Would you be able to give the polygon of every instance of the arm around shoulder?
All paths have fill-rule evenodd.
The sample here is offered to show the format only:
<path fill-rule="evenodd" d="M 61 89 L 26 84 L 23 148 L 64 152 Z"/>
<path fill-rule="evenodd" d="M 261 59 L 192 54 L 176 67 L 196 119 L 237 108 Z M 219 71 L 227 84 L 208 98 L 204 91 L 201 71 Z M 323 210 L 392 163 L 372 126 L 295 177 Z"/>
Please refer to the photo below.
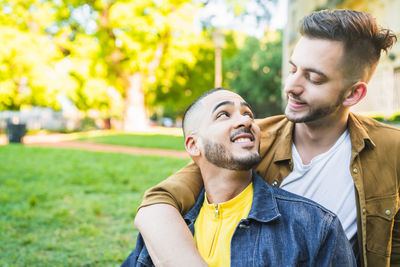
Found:
<path fill-rule="evenodd" d="M 201 257 L 195 245 L 193 237 L 189 229 L 177 209 L 170 205 L 166 204 L 156 204 L 139 210 L 135 222 L 136 227 L 138 228 L 144 240 L 148 252 L 155 266 L 207 266 Z"/>
<path fill-rule="evenodd" d="M 135 225 L 140 231 L 152 260 L 156 266 L 207 266 L 198 252 L 194 242 L 193 237 L 181 214 L 185 214 L 194 204 L 203 186 L 201 175 L 197 166 L 192 162 L 182 169 L 158 185 L 150 189 L 146 192 L 142 203 L 135 218 Z"/>
<path fill-rule="evenodd" d="M 180 211 L 181 214 L 186 214 L 195 203 L 199 194 L 203 187 L 203 183 L 200 171 L 198 167 L 195 163 L 191 162 L 189 164 L 157 185 L 151 188 L 146 191 L 139 209 L 156 204 L 168 204 L 173 206 Z"/>

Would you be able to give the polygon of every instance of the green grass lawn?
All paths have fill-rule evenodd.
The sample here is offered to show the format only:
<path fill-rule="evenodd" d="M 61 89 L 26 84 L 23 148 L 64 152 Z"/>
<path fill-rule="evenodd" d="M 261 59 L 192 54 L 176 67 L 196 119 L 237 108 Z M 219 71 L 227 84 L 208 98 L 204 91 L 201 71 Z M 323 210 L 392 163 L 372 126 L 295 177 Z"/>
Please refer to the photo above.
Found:
<path fill-rule="evenodd" d="M 137 232 L 133 225 L 133 220 L 144 190 L 155 184 L 185 165 L 189 160 L 151 156 L 135 156 L 117 153 L 108 153 L 48 148 L 28 147 L 21 145 L 7 145 L 0 148 L 0 266 L 119 266 L 134 248 Z"/>
<path fill-rule="evenodd" d="M 140 134 L 118 133 L 111 134 L 107 134 L 100 136 L 84 136 L 77 138 L 77 140 L 98 143 L 115 145 L 128 146 L 148 148 L 157 148 L 177 150 L 185 150 L 184 144 L 184 140 L 183 136 L 179 136 L 159 134 Z"/>

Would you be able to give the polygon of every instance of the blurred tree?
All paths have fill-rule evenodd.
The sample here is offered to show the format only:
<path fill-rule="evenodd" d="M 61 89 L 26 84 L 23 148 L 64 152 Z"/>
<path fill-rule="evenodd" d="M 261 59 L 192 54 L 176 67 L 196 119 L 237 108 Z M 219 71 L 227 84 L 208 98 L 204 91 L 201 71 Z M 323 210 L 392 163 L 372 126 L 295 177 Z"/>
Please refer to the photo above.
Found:
<path fill-rule="evenodd" d="M 230 88 L 234 90 L 244 98 L 251 106 L 258 118 L 282 113 L 281 106 L 281 76 L 282 54 L 282 33 L 279 31 L 268 31 L 263 38 L 259 39 L 252 37 L 247 37 L 244 42 L 243 46 L 233 58 L 224 61 L 224 67 L 227 71 L 225 75 L 226 82 Z"/>
<path fill-rule="evenodd" d="M 160 102 L 175 104 L 166 98 L 157 98 L 156 94 L 161 87 L 163 92 L 174 92 L 169 96 L 170 100 L 181 93 L 182 85 L 186 83 L 188 69 L 195 67 L 197 60 L 194 54 L 203 49 L 207 50 L 207 45 L 203 46 L 198 44 L 207 41 L 194 27 L 193 22 L 194 13 L 199 6 L 188 0 L 135 1 L 96 0 L 88 1 L 79 0 L 61 1 L 26 1 L 13 0 L 1 3 L 0 9 L 7 11 L 0 18 L 2 24 L 16 25 L 21 32 L 31 31 L 32 27 L 40 34 L 46 35 L 62 54 L 63 68 L 69 75 L 69 84 L 73 84 L 73 89 L 69 88 L 63 92 L 72 100 L 80 110 L 87 111 L 93 108 L 102 111 L 106 116 L 110 116 L 110 109 L 120 110 L 112 106 L 116 102 L 125 106 L 125 125 L 127 130 L 133 130 L 146 124 L 146 117 L 144 103 L 155 105 Z"/>
<path fill-rule="evenodd" d="M 2 41 L 0 44 L 0 110 L 18 110 L 26 106 L 34 105 L 39 106 L 49 106 L 56 109 L 60 107 L 56 100 L 57 94 L 57 85 L 54 77 L 57 75 L 54 70 L 55 60 L 60 59 L 60 54 L 55 46 L 44 37 L 33 33 L 23 33 L 13 28 L 0 26 L 0 37 Z"/>
<path fill-rule="evenodd" d="M 126 130 L 134 130 L 147 122 L 145 104 L 155 113 L 164 107 L 164 115 L 175 116 L 181 114 L 188 104 L 203 92 L 213 87 L 214 73 L 214 49 L 211 39 L 211 30 L 201 32 L 194 27 L 193 19 L 200 6 L 199 1 L 183 0 L 89 0 L 53 0 L 0 0 L 0 25 L 6 30 L 1 30 L 0 35 L 6 42 L 0 43 L 0 101 L 3 109 L 17 109 L 24 105 L 46 105 L 57 107 L 56 96 L 61 93 L 71 99 L 80 110 L 87 112 L 93 109 L 100 111 L 103 117 L 118 116 L 124 115 Z M 275 0 L 251 0 L 247 1 L 263 4 L 265 8 L 260 9 L 265 16 L 253 8 L 252 10 L 244 9 L 243 1 L 229 0 L 230 9 L 239 17 L 255 11 L 260 18 L 267 18 L 267 4 Z M 224 51 L 224 60 L 232 57 L 238 52 L 232 33 L 227 33 Z M 251 49 L 231 61 L 235 70 L 231 73 L 236 73 L 242 69 L 233 63 L 241 58 L 247 64 Z M 247 79 L 247 74 L 240 79 Z"/>
<path fill-rule="evenodd" d="M 35 20 L 44 21 L 44 14 L 38 14 L 34 17 L 34 11 L 31 5 L 34 1 L 1 1 L 0 4 L 0 37 L 2 41 L 0 44 L 0 110 L 18 110 L 27 106 L 49 106 L 56 109 L 60 108 L 59 104 L 56 99 L 60 86 L 59 82 L 64 81 L 67 88 L 69 79 L 57 72 L 58 61 L 62 59 L 62 55 L 54 44 L 45 36 L 40 33 L 40 24 L 34 22 Z M 23 8 L 13 9 L 13 4 L 23 5 Z"/>
<path fill-rule="evenodd" d="M 186 61 L 181 61 L 175 62 L 174 67 L 169 66 L 167 62 L 162 62 L 161 68 L 165 70 L 160 77 L 157 78 L 156 89 L 153 93 L 153 98 L 147 99 L 154 102 L 150 105 L 154 107 L 153 112 L 161 111 L 161 115 L 174 118 L 182 115 L 190 103 L 191 103 L 199 96 L 206 91 L 212 89 L 214 86 L 214 46 L 212 42 L 211 34 L 207 31 L 203 31 L 201 37 L 202 39 L 196 42 L 191 41 L 190 48 L 192 55 L 196 60 L 191 65 Z M 236 54 L 237 50 L 236 43 L 232 31 L 226 33 L 226 45 L 224 51 L 224 57 L 229 58 Z"/>
<path fill-rule="evenodd" d="M 152 90 L 151 84 L 155 81 L 161 61 L 167 58 L 178 61 L 194 61 L 191 51 L 187 49 L 188 42 L 178 42 L 184 39 L 189 40 L 193 32 L 183 28 L 185 21 L 193 11 L 194 6 L 187 4 L 188 0 L 133 1 L 105 1 L 101 0 L 85 1 L 58 2 L 58 19 L 53 26 L 55 30 L 53 34 L 59 41 L 60 47 L 73 59 L 77 59 L 77 64 L 82 64 L 81 59 L 90 58 L 86 68 L 79 67 L 74 72 L 74 76 L 78 81 L 79 87 L 74 96 L 77 102 L 83 103 L 81 108 L 87 108 L 95 103 L 107 107 L 107 88 L 111 86 L 119 91 L 124 100 L 125 108 L 124 117 L 126 130 L 134 130 L 144 127 L 147 122 L 144 103 L 145 98 Z M 99 102 L 84 101 L 95 88 L 101 89 L 102 95 L 97 94 Z M 80 52 L 89 42 L 91 49 L 84 49 Z M 85 40 L 89 37 L 94 37 L 89 40 Z"/>
<path fill-rule="evenodd" d="M 223 52 L 223 71 L 224 75 L 223 86 L 235 90 L 240 94 L 250 103 L 255 111 L 257 116 L 266 116 L 281 113 L 281 78 L 280 76 L 281 70 L 282 48 L 281 33 L 266 32 L 271 18 L 271 8 L 279 1 L 273 0 L 204 0 L 204 9 L 208 9 L 201 18 L 202 26 L 208 31 L 212 31 L 217 28 L 232 29 L 236 32 L 233 39 L 226 40 Z M 265 36 L 259 40 L 258 38 L 239 33 L 241 32 L 257 36 Z M 239 47 L 232 46 L 231 42 L 237 42 Z"/>

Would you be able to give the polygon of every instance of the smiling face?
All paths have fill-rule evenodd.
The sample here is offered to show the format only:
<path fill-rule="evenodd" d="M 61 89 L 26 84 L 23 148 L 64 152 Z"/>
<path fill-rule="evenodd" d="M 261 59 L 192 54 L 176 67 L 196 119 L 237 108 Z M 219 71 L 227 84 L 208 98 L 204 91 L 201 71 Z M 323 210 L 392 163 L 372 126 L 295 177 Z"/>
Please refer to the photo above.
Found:
<path fill-rule="evenodd" d="M 253 114 L 247 103 L 238 95 L 232 92 L 225 90 L 219 90 L 203 98 L 199 104 L 199 108 L 191 119 L 197 123 L 192 134 L 187 136 L 186 145 L 188 145 L 188 138 L 194 140 L 199 151 L 199 160 L 205 160 L 218 167 L 234 170 L 249 170 L 260 161 L 259 151 L 260 135 L 260 128 L 255 124 Z"/>
<path fill-rule="evenodd" d="M 352 83 L 347 81 L 343 73 L 341 64 L 343 55 L 344 47 L 342 42 L 322 39 L 311 39 L 306 37 L 302 37 L 297 44 L 290 61 L 290 73 L 286 81 L 284 91 L 287 97 L 287 105 L 285 110 L 285 114 L 288 119 L 293 122 L 310 122 L 325 118 L 329 115 L 333 115 L 338 114 L 345 109 L 342 104 L 346 90 Z"/>

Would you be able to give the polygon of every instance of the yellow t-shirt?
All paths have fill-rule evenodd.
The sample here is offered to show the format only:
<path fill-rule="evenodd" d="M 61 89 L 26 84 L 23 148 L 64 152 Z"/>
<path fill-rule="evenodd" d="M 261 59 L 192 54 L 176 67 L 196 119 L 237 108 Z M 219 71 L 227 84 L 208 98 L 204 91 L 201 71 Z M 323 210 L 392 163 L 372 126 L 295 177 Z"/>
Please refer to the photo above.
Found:
<path fill-rule="evenodd" d="M 194 226 L 195 232 L 194 237 L 197 248 L 200 254 L 210 267 L 217 266 L 230 266 L 230 247 L 233 234 L 240 220 L 247 218 L 252 205 L 253 195 L 253 186 L 252 182 L 249 186 L 234 198 L 226 202 L 217 204 L 209 204 L 206 196 Z"/>

